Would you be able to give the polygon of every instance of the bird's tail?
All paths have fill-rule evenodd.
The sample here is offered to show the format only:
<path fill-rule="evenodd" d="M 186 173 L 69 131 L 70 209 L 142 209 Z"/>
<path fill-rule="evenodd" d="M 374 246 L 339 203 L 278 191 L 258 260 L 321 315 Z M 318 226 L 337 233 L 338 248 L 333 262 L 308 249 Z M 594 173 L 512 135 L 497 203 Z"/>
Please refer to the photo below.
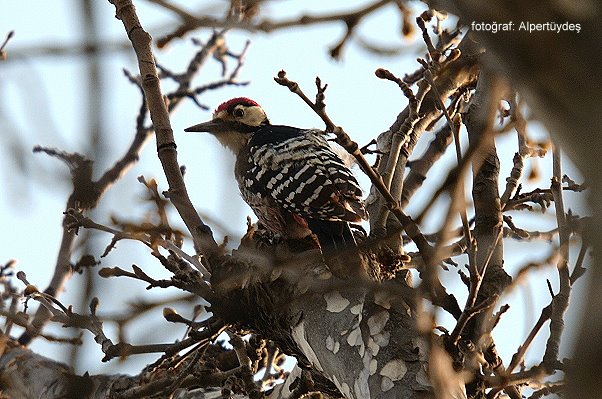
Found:
<path fill-rule="evenodd" d="M 316 235 L 324 255 L 328 257 L 351 248 L 357 247 L 357 245 L 348 223 L 343 221 L 325 221 L 312 219 L 308 219 L 307 221 L 309 229 Z"/>
<path fill-rule="evenodd" d="M 326 221 L 307 219 L 308 227 L 317 238 L 321 248 L 322 253 L 327 263 L 335 274 L 344 276 L 355 275 L 363 271 L 362 260 L 361 256 L 358 250 L 356 241 L 348 223 L 343 221 Z"/>

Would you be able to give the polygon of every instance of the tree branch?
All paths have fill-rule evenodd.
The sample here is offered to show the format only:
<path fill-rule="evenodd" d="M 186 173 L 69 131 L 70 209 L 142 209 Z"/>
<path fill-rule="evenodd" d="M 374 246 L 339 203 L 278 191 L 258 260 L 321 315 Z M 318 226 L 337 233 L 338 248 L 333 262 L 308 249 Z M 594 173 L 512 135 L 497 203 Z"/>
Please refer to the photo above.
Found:
<path fill-rule="evenodd" d="M 218 247 L 208 226 L 202 221 L 191 202 L 184 183 L 177 158 L 177 152 L 167 108 L 162 95 L 156 67 L 150 44 L 152 40 L 150 36 L 142 27 L 135 12 L 135 8 L 130 0 L 112 0 L 111 3 L 115 5 L 117 18 L 121 20 L 135 50 L 142 79 L 142 85 L 156 134 L 158 155 L 163 167 L 169 186 L 168 195 L 191 233 L 197 250 L 209 259 L 218 252 Z"/>

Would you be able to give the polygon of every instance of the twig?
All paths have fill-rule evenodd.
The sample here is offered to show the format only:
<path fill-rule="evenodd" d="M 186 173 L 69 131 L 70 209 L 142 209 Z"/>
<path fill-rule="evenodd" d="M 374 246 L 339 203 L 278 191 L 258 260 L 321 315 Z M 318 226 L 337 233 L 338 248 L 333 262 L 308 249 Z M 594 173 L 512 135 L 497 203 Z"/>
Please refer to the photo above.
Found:
<path fill-rule="evenodd" d="M 471 318 L 478 313 L 473 311 L 485 273 L 502 235 L 500 230 L 495 240 L 491 242 L 491 244 L 486 253 L 483 264 L 479 267 L 476 262 L 471 262 L 470 267 L 470 286 L 469 293 L 464 310 L 458 320 L 454 329 L 450 335 L 450 341 L 456 346 L 466 325 Z M 482 302 L 485 303 L 487 299 Z M 483 310 L 488 308 L 486 306 Z M 496 302 L 494 301 L 491 306 Z"/>
<path fill-rule="evenodd" d="M 157 237 L 152 237 L 145 233 L 131 233 L 114 229 L 110 227 L 97 223 L 86 217 L 80 212 L 74 209 L 70 209 L 67 213 L 68 219 L 68 227 L 74 229 L 80 226 L 89 229 L 93 229 L 109 233 L 114 236 L 114 242 L 123 239 L 127 239 L 139 241 L 151 248 L 158 245 L 176 254 L 187 261 L 198 269 L 205 278 L 210 278 L 211 274 L 199 261 L 198 258 L 189 255 L 180 248 L 175 246 L 173 242 Z M 206 288 L 209 289 L 208 285 Z"/>
<path fill-rule="evenodd" d="M 521 267 L 519 269 L 511 284 L 507 287 L 505 292 L 508 293 L 523 282 L 531 271 L 539 269 L 556 263 L 558 259 L 558 253 L 557 249 L 553 249 L 546 258 L 538 261 L 532 261 L 527 263 Z"/>
<path fill-rule="evenodd" d="M 196 94 L 192 93 L 188 95 L 191 86 L 192 80 L 195 75 L 203 66 L 210 57 L 216 54 L 219 50 L 225 48 L 225 40 L 223 32 L 215 32 L 201 50 L 196 53 L 189 63 L 186 72 L 178 76 L 178 86 L 173 93 L 184 93 L 196 102 Z M 172 94 L 167 96 L 170 100 L 167 111 L 172 112 L 178 106 L 184 96 Z M 236 78 L 239 68 L 238 66 L 227 81 L 232 81 Z M 243 52 L 238 59 L 239 65 L 241 65 L 244 57 L 244 52 L 248 46 L 248 43 Z"/>
<path fill-rule="evenodd" d="M 462 159 L 460 139 L 459 135 L 462 124 L 460 113 L 453 116 L 453 120 L 442 100 L 439 92 L 434 81 L 432 73 L 430 69 L 425 69 L 424 76 L 429 83 L 435 95 L 435 100 L 446 119 L 449 126 L 453 134 L 456 153 L 457 162 L 460 163 Z M 472 252 L 472 238 L 468 222 L 466 208 L 463 203 L 464 201 L 464 185 L 463 176 L 459 175 L 452 196 L 452 204 L 450 204 L 450 210 L 446 219 L 449 220 L 452 214 L 452 210 L 457 210 L 460 214 L 468 252 Z M 440 54 L 433 48 L 431 52 L 432 43 L 430 45 L 429 52 L 436 61 Z M 428 36 L 423 24 L 419 23 L 424 35 Z M 441 230 L 443 234 L 446 234 L 447 227 L 445 223 Z M 472 261 L 473 257 L 469 256 L 469 261 Z M 416 19 L 422 21 L 422 16 Z M 430 44 L 430 38 L 427 42 L 427 46 Z"/>
<path fill-rule="evenodd" d="M 398 85 L 409 102 L 408 107 L 409 112 L 407 117 L 403 123 L 396 131 L 392 132 L 392 140 L 388 152 L 387 162 L 384 170 L 381 174 L 384 185 L 394 198 L 398 197 L 392 191 L 392 184 L 395 174 L 399 175 L 398 170 L 401 170 L 402 176 L 409 154 L 405 154 L 400 163 L 400 154 L 403 148 L 409 141 L 413 133 L 414 129 L 420 118 L 419 111 L 421 104 L 429 87 L 421 83 L 418 95 L 415 96 L 411 89 L 407 84 L 387 70 L 382 68 L 375 70 L 375 74 L 378 78 L 388 80 L 394 82 Z M 372 228 L 377 236 L 385 232 L 387 219 L 389 212 L 388 208 L 382 207 L 377 215 L 373 215 L 374 220 L 372 224 Z M 403 190 L 403 185 L 395 189 L 401 194 Z M 398 180 L 403 184 L 403 179 Z"/>
<path fill-rule="evenodd" d="M 324 15 L 305 15 L 287 20 L 275 21 L 267 19 L 254 23 L 247 20 L 239 20 L 232 18 L 218 19 L 211 17 L 202 16 L 196 17 L 194 21 L 188 21 L 187 15 L 183 24 L 171 33 L 158 40 L 159 47 L 164 46 L 175 38 L 182 37 L 191 31 L 203 27 L 226 29 L 236 29 L 245 30 L 253 32 L 259 31 L 269 33 L 277 30 L 286 29 L 297 26 L 306 26 L 318 24 L 338 22 L 342 21 L 347 25 L 359 23 L 360 20 L 391 2 L 391 0 L 378 0 L 373 3 L 366 6 L 360 9 L 346 13 L 336 13 Z"/>
<path fill-rule="evenodd" d="M 526 121 L 523 116 L 515 99 L 514 98 L 510 101 L 511 113 L 511 119 L 517 133 L 518 141 L 518 152 L 516 152 L 513 158 L 513 167 L 509 175 L 506 179 L 506 186 L 504 192 L 500 198 L 502 208 L 504 208 L 513 193 L 516 189 L 523 170 L 523 160 L 530 155 L 529 148 L 526 143 Z"/>
<path fill-rule="evenodd" d="M 240 366 L 240 375 L 245 386 L 245 389 L 249 396 L 257 398 L 263 396 L 260 392 L 258 386 L 254 383 L 251 367 L 251 361 L 247 353 L 246 343 L 236 334 L 229 331 L 228 332 L 230 339 L 230 343 L 233 347 L 238 359 Z"/>
<path fill-rule="evenodd" d="M 445 125 L 435 133 L 434 137 L 427 149 L 421 158 L 414 160 L 410 163 L 410 169 L 403 183 L 403 189 L 400 202 L 400 207 L 405 208 L 413 195 L 422 185 L 427 173 L 436 161 L 440 159 L 451 142 L 452 138 L 452 130 L 449 125 Z"/>
<path fill-rule="evenodd" d="M 558 355 L 562 333 L 564 328 L 564 323 L 563 319 L 565 311 L 568 307 L 571 290 L 571 283 L 568 264 L 569 262 L 569 248 L 570 230 L 564 209 L 564 206 L 561 181 L 562 177 L 560 149 L 555 145 L 553 149 L 553 175 L 551 188 L 554 198 L 557 222 L 558 223 L 560 244 L 560 258 L 557 264 L 560 283 L 560 289 L 553 299 L 552 313 L 550 317 L 550 335 L 546 344 L 546 349 L 542 363 L 548 370 L 552 370 L 558 362 Z"/>
<path fill-rule="evenodd" d="M 586 255 L 589 248 L 589 244 L 588 239 L 582 238 L 582 243 L 575 265 L 573 272 L 570 277 L 571 287 L 575 281 L 585 273 L 587 269 L 583 267 L 583 263 Z"/>
<path fill-rule="evenodd" d="M 478 154 L 482 151 L 485 144 L 483 140 L 480 140 L 475 143 L 470 143 L 469 146 L 461 160 L 448 174 L 445 180 L 441 185 L 429 199 L 428 203 L 424 207 L 419 213 L 415 220 L 419 223 L 423 220 L 426 215 L 442 194 L 455 186 L 457 181 L 466 171 L 471 165 L 471 161 L 473 161 L 476 154 Z"/>
<path fill-rule="evenodd" d="M 95 207 L 103 192 L 96 190 L 92 181 L 92 161 L 77 153 L 69 153 L 50 148 L 35 146 L 32 152 L 42 152 L 59 159 L 67 164 L 71 173 L 73 186 L 73 190 L 66 204 L 66 210 L 76 206 L 88 209 Z M 53 296 L 58 296 L 69 279 L 72 273 L 70 261 L 71 253 L 75 239 L 75 232 L 69 230 L 66 226 L 65 219 L 63 219 L 63 228 L 61 242 L 52 278 L 44 293 Z M 41 330 L 51 317 L 51 313 L 45 307 L 39 307 L 28 328 L 18 339 L 20 345 L 28 345 Z"/>
<path fill-rule="evenodd" d="M 267 348 L 267 356 L 265 360 L 266 364 L 264 373 L 262 377 L 262 382 L 267 382 L 270 378 L 273 365 L 275 359 L 279 351 L 278 347 L 277 347 L 273 341 L 269 341 Z"/>
<path fill-rule="evenodd" d="M 111 353 L 116 347 L 109 338 L 107 338 L 102 328 L 102 322 L 96 316 L 96 308 L 98 304 L 98 299 L 94 298 L 90 304 L 90 315 L 85 315 L 77 314 L 69 308 L 65 307 L 60 301 L 51 295 L 37 291 L 35 287 L 28 285 L 25 290 L 24 295 L 31 297 L 37 301 L 52 314 L 53 320 L 61 323 L 66 327 L 75 327 L 88 330 L 93 334 L 96 342 L 100 345 L 105 356 L 102 361 L 108 361 L 113 357 Z"/>
<path fill-rule="evenodd" d="M 436 63 L 439 62 L 440 53 L 433 45 L 425 25 L 426 20 L 427 21 L 431 19 L 428 16 L 428 12 L 424 12 L 423 14 L 416 18 L 416 22 L 420 29 L 421 29 L 422 33 L 423 40 L 427 46 L 428 54 L 431 60 Z"/>
<path fill-rule="evenodd" d="M 521 363 L 529 347 L 545 323 L 545 322 L 549 320 L 552 312 L 552 304 L 550 304 L 545 307 L 542 310 L 539 318 L 523 343 L 519 348 L 517 352 L 513 355 L 512 359 L 507 369 L 507 372 L 510 373 Z"/>
<path fill-rule="evenodd" d="M 559 395 L 565 390 L 565 383 L 551 383 L 538 390 L 534 392 L 528 399 L 537 399 L 541 398 L 545 396 L 554 395 L 554 394 Z"/>
<path fill-rule="evenodd" d="M 5 58 L 6 60 L 6 53 L 4 50 L 5 47 L 9 41 L 14 35 L 14 30 L 11 30 L 7 35 L 4 41 L 0 46 L 0 59 L 4 60 Z"/>
<path fill-rule="evenodd" d="M 173 3 L 168 1 L 162 0 L 148 0 L 148 1 L 166 9 L 172 12 L 178 16 L 184 21 L 190 22 L 191 21 L 195 21 L 196 17 L 183 9 L 177 6 Z"/>
<path fill-rule="evenodd" d="M 139 155 L 151 132 L 141 127 L 144 120 L 146 103 L 144 99 L 137 122 L 137 132 L 130 146 L 122 157 L 96 181 L 92 181 L 92 162 L 77 154 L 70 154 L 57 150 L 39 147 L 34 148 L 34 152 L 41 151 L 45 152 L 49 155 L 57 157 L 68 164 L 72 174 L 74 189 L 64 211 L 75 208 L 89 209 L 95 207 L 104 193 L 110 188 L 115 181 L 125 174 L 134 163 L 138 161 Z M 71 272 L 70 263 L 70 256 L 75 237 L 74 233 L 64 229 L 63 235 L 53 277 L 45 292 L 52 295 L 60 293 Z M 40 309 L 40 313 L 33 319 L 31 328 L 18 339 L 21 344 L 28 344 L 33 338 L 30 334 L 40 330 L 47 321 L 49 314 L 44 309 Z"/>
<path fill-rule="evenodd" d="M 482 377 L 488 387 L 503 388 L 514 385 L 530 383 L 544 377 L 545 372 L 539 365 L 532 368 L 518 373 L 507 375 L 485 376 Z M 493 398 L 493 397 L 488 394 L 488 398 Z"/>

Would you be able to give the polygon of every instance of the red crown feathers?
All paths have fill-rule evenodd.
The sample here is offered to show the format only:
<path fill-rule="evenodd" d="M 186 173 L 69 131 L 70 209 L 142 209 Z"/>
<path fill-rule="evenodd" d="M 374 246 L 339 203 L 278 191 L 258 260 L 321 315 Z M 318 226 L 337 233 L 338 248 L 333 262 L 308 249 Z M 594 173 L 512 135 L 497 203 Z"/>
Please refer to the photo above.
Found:
<path fill-rule="evenodd" d="M 258 106 L 260 105 L 256 102 L 248 98 L 244 97 L 237 97 L 224 102 L 218 106 L 215 112 L 223 111 L 224 110 L 231 111 L 234 107 L 238 105 L 253 106 Z"/>

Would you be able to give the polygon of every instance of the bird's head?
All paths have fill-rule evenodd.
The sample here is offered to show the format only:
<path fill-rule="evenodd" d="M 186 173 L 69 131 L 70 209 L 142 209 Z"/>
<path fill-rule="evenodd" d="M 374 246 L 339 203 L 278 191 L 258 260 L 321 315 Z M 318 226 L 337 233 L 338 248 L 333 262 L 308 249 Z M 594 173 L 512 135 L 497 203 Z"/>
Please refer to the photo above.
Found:
<path fill-rule="evenodd" d="M 238 97 L 227 101 L 221 104 L 215 111 L 211 121 L 198 124 L 185 129 L 186 132 L 208 132 L 212 134 L 226 147 L 236 154 L 248 143 L 253 133 L 262 126 L 270 123 L 265 113 L 258 103 L 250 99 L 243 97 Z"/>

